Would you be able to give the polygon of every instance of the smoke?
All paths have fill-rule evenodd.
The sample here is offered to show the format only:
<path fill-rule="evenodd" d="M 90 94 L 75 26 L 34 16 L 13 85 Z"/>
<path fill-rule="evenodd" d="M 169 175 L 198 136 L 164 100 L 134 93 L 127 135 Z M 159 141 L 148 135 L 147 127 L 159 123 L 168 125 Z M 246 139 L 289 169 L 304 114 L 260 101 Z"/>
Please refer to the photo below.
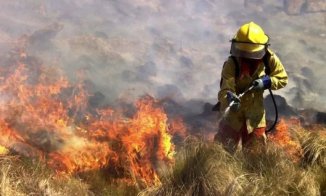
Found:
<path fill-rule="evenodd" d="M 151 1 L 135 0 L 108 1 L 104 0 L 64 0 L 52 1 L 17 0 L 13 1 L 1 1 L 0 50 L 4 57 L 14 47 L 21 46 L 28 55 L 37 57 L 45 64 L 61 67 L 69 76 L 72 81 L 78 79 L 76 73 L 82 72 L 84 76 L 89 82 L 95 92 L 108 102 L 112 102 L 120 98 L 132 100 L 145 93 L 151 94 L 159 98 L 171 97 L 178 102 L 193 100 L 199 100 L 203 102 L 215 102 L 219 87 L 220 73 L 224 61 L 228 55 L 230 45 L 229 41 L 242 23 L 250 21 L 254 21 L 261 25 L 271 37 L 272 49 L 277 52 L 289 73 L 290 81 L 289 86 L 278 93 L 286 96 L 291 103 L 296 106 L 315 107 L 321 109 L 320 105 L 325 105 L 324 95 L 325 89 L 323 73 L 325 73 L 325 46 L 320 44 L 325 40 L 326 27 L 325 22 L 325 13 L 319 13 L 290 16 L 285 13 L 283 7 L 283 1 L 259 0 L 254 7 L 246 0 L 246 8 L 243 1 L 231 0 L 181 0 L 177 1 L 167 0 L 155 0 Z M 1 63 L 5 63 L 2 57 Z"/>

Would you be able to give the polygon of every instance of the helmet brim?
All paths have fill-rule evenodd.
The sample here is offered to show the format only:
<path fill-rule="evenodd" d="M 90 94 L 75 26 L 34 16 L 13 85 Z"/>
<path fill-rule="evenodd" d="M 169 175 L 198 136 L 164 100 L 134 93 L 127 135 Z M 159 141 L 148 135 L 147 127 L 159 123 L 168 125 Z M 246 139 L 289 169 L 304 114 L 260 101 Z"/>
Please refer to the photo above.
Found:
<path fill-rule="evenodd" d="M 248 46 L 246 46 L 242 45 L 245 43 L 232 43 L 231 46 L 231 53 L 233 56 L 245 58 L 254 59 L 262 59 L 266 52 L 266 49 L 264 45 L 244 44 Z"/>

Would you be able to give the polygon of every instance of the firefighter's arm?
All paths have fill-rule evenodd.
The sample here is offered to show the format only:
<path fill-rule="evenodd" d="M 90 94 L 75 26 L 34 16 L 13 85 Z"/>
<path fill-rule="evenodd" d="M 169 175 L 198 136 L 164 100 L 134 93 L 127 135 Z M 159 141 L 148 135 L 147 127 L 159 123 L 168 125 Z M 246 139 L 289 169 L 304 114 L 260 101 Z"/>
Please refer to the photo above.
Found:
<path fill-rule="evenodd" d="M 227 93 L 228 91 L 235 92 L 235 67 L 232 61 L 233 60 L 227 59 L 229 60 L 224 63 L 221 75 L 221 83 L 220 90 L 218 93 L 218 99 L 221 104 L 221 110 L 223 110 L 227 107 L 228 103 L 227 98 Z"/>
<path fill-rule="evenodd" d="M 282 88 L 286 86 L 288 82 L 288 77 L 283 65 L 280 60 L 276 55 L 277 54 L 272 54 L 269 62 L 270 70 L 270 74 L 269 74 L 271 81 L 271 88 L 272 90 L 276 90 Z"/>

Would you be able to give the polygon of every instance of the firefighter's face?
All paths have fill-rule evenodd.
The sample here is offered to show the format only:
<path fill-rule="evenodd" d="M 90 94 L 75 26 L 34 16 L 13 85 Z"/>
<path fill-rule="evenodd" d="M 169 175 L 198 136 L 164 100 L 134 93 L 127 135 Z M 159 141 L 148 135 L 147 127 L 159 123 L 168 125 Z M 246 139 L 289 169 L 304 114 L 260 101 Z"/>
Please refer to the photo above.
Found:
<path fill-rule="evenodd" d="M 245 64 L 253 67 L 257 67 L 262 61 L 262 59 L 254 59 L 244 58 L 240 58 L 240 60 L 241 64 Z"/>

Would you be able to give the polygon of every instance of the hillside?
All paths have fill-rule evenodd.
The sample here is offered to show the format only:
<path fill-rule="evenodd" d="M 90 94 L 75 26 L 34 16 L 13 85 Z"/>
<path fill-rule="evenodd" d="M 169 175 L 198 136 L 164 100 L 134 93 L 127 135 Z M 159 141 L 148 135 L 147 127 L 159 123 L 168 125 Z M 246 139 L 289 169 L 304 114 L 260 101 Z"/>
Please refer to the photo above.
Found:
<path fill-rule="evenodd" d="M 326 195 L 326 103 L 325 70 L 326 5 L 325 0 L 171 0 L 124 0 L 118 1 L 96 0 L 13 0 L 0 2 L 0 163 L 1 195 L 208 195 Z M 267 146 L 258 146 L 252 150 L 240 149 L 233 155 L 226 152 L 219 143 L 213 141 L 220 115 L 210 110 L 216 101 L 223 63 L 229 57 L 230 41 L 241 24 L 252 21 L 261 25 L 270 38 L 270 47 L 280 58 L 289 76 L 289 84 L 284 88 L 274 92 L 279 112 L 278 126 L 269 136 Z M 267 93 L 264 102 L 267 113 L 267 119 L 269 128 L 276 116 L 270 97 Z"/>

